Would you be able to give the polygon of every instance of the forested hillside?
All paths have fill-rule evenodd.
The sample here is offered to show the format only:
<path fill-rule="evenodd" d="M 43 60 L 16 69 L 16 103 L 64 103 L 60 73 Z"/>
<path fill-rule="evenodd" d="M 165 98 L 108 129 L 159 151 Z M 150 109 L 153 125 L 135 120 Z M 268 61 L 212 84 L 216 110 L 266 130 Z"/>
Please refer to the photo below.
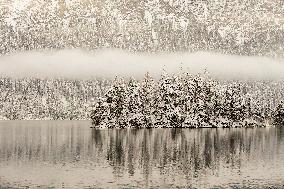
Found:
<path fill-rule="evenodd" d="M 49 50 L 71 48 L 81 48 L 91 50 L 102 48 L 116 48 L 128 50 L 135 52 L 184 51 L 189 52 L 201 50 L 243 55 L 257 55 L 277 57 L 283 57 L 284 49 L 284 5 L 282 0 L 229 0 L 215 1 L 193 0 L 143 0 L 139 1 L 127 0 L 84 0 L 76 1 L 54 0 L 22 0 L 20 4 L 15 0 L 0 2 L 0 54 L 34 50 Z"/>
<path fill-rule="evenodd" d="M 110 85 L 109 81 L 92 79 L 94 80 L 82 80 L 60 79 L 47 79 L 29 78 L 15 79 L 3 77 L 0 80 L 0 119 L 17 120 L 74 120 L 89 119 L 89 114 L 90 110 L 89 108 L 93 98 L 103 95 L 106 91 L 106 88 Z"/>

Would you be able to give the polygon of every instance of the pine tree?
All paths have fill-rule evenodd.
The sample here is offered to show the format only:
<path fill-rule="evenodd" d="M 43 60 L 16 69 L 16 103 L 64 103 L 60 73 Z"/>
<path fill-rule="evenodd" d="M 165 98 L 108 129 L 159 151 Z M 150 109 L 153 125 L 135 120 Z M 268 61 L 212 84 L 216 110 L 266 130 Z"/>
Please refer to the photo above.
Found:
<path fill-rule="evenodd" d="M 282 101 L 277 107 L 274 114 L 274 124 L 283 126 L 284 124 L 284 104 Z"/>
<path fill-rule="evenodd" d="M 143 113 L 143 119 L 142 117 L 143 126 L 148 127 L 154 127 L 155 119 L 154 113 L 156 109 L 155 107 L 157 91 L 156 92 L 156 87 L 155 83 L 153 79 L 150 75 L 148 71 L 145 75 L 145 76 L 141 83 L 141 87 L 139 89 L 140 98 L 142 103 L 141 104 L 141 113 Z"/>
<path fill-rule="evenodd" d="M 107 107 L 106 98 L 101 98 L 101 97 L 97 100 L 96 104 L 95 104 L 91 114 L 92 123 L 96 126 L 102 127 L 105 126 L 106 123 L 105 122 L 107 117 L 106 113 L 107 111 Z"/>
<path fill-rule="evenodd" d="M 170 106 L 169 91 L 169 86 L 171 82 L 171 81 L 167 73 L 165 71 L 162 75 L 157 87 L 158 89 L 156 99 L 155 107 L 156 111 L 154 113 L 156 119 L 155 120 L 155 126 L 160 127 L 168 127 L 169 125 L 168 115 L 170 110 Z"/>
<path fill-rule="evenodd" d="M 109 112 L 110 110 L 109 116 L 109 120 L 110 124 L 114 127 L 124 128 L 127 124 L 127 112 L 126 101 L 127 89 L 124 80 L 121 78 L 115 81 L 112 87 L 108 92 L 106 95 L 107 99 L 106 100 L 109 105 Z"/>
<path fill-rule="evenodd" d="M 137 128 L 142 127 L 143 123 L 143 115 L 141 112 L 142 107 L 141 106 L 142 104 L 140 94 L 140 86 L 138 82 L 133 78 L 131 78 L 127 86 L 127 101 L 126 99 L 127 107 L 127 114 L 128 122 L 127 120 L 128 127 L 133 127 Z"/>

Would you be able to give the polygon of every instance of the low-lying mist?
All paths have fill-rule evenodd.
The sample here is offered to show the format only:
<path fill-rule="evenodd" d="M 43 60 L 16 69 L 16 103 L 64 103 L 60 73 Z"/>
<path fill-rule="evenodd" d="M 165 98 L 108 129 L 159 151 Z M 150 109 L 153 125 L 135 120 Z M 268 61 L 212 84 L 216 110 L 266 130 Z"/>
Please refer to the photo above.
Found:
<path fill-rule="evenodd" d="M 205 69 L 214 77 L 229 79 L 273 79 L 280 80 L 284 79 L 284 60 L 278 60 L 265 57 L 250 57 L 227 55 L 218 54 L 206 52 L 188 53 L 149 54 L 137 53 L 136 54 L 118 50 L 103 50 L 92 53 L 81 50 L 65 50 L 54 52 L 29 52 L 10 55 L 0 57 L 0 76 L 19 77 L 54 77 L 77 78 L 84 78 L 99 77 L 112 78 L 118 75 L 127 77 L 132 76 L 140 78 L 148 71 L 153 77 L 158 77 L 164 69 L 169 73 L 173 73 L 183 71 L 188 71 L 194 73 L 202 73 Z"/>

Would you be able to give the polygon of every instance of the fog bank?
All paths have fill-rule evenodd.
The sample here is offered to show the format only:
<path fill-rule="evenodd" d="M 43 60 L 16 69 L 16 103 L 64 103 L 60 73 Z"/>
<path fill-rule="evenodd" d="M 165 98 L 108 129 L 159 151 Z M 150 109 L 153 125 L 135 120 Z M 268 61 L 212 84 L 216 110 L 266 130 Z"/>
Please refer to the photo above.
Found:
<path fill-rule="evenodd" d="M 90 53 L 80 50 L 65 50 L 51 53 L 37 52 L 30 52 L 4 56 L 0 57 L 0 76 L 23 77 L 56 77 L 79 78 L 102 77 L 112 78 L 117 75 L 127 77 L 132 76 L 140 78 L 148 71 L 155 77 L 159 76 L 164 69 L 169 73 L 179 72 L 180 70 L 187 71 L 194 73 L 200 73 L 207 69 L 212 76 L 228 79 L 284 79 L 284 61 L 263 57 L 247 57 L 228 55 L 217 54 L 205 52 L 189 53 L 178 53 L 153 55 L 149 54 L 135 54 L 119 50 L 102 50 L 95 53 Z"/>

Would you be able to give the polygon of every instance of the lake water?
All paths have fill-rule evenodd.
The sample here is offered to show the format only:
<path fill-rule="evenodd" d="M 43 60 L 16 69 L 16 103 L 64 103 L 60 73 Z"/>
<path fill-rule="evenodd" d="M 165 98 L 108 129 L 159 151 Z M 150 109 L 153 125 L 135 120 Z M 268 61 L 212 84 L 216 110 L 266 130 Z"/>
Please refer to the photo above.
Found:
<path fill-rule="evenodd" d="M 132 129 L 106 129 L 102 130 L 90 129 L 91 124 L 87 121 L 1 121 L 0 126 L 0 188 L 140 188 L 267 188 L 284 188 L 284 128 L 258 128 L 248 129 L 242 128 L 220 129 L 142 129 L 138 130 Z"/>

